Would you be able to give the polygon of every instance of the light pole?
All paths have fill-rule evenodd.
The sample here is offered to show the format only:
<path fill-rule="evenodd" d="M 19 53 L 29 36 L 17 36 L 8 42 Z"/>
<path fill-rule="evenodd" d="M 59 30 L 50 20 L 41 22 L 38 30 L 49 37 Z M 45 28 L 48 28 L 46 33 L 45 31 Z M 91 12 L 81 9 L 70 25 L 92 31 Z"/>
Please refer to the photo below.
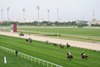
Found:
<path fill-rule="evenodd" d="M 49 16 L 50 10 L 49 9 L 47 10 L 48 14 L 48 22 L 49 20 Z"/>
<path fill-rule="evenodd" d="M 9 9 L 11 8 L 7 7 L 7 21 L 9 21 Z"/>
<path fill-rule="evenodd" d="M 40 8 L 41 7 L 37 6 L 38 14 L 38 23 L 39 21 L 39 12 Z"/>
<path fill-rule="evenodd" d="M 57 7 L 57 21 L 59 21 L 59 9 Z"/>
<path fill-rule="evenodd" d="M 93 20 L 95 17 L 95 13 L 93 8 Z"/>
<path fill-rule="evenodd" d="M 22 9 L 23 13 L 23 20 L 25 23 L 25 8 Z"/>
<path fill-rule="evenodd" d="M 1 23 L 3 20 L 3 9 L 1 9 Z"/>

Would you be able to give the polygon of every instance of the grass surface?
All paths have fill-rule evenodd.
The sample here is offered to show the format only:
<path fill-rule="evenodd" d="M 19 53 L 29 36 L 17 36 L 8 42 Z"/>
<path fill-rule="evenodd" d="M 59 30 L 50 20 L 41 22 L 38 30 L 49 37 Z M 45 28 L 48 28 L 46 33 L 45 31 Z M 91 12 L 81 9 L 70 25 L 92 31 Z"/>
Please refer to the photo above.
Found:
<path fill-rule="evenodd" d="M 56 36 L 69 39 L 73 39 L 76 40 L 74 39 L 86 41 L 96 42 L 100 42 L 100 29 L 88 28 L 68 28 L 64 27 L 66 28 L 62 27 L 40 27 L 30 28 L 26 28 L 22 27 L 24 28 L 18 28 L 18 32 L 19 31 L 27 33 L 33 33 L 45 35 L 50 36 Z"/>
<path fill-rule="evenodd" d="M 46 60 L 50 62 L 51 62 L 61 65 L 65 67 L 100 67 L 100 52 L 94 51 L 83 49 L 73 47 L 69 48 L 66 48 L 66 47 L 63 49 L 59 48 L 59 46 L 56 46 L 56 47 L 50 44 L 45 44 L 47 43 L 37 41 L 33 41 L 31 44 L 25 41 L 25 39 L 18 38 L 5 36 L 0 35 L 0 46 L 2 46 L 16 50 L 17 50 L 26 54 L 32 55 L 32 56 Z M 73 54 L 74 58 L 70 61 L 66 59 L 66 52 L 67 52 L 69 51 Z M 83 51 L 89 56 L 88 60 L 82 60 L 80 57 L 80 55 Z"/>
<path fill-rule="evenodd" d="M 4 51 L 0 51 L 0 67 L 34 67 L 32 66 L 37 67 L 44 67 L 42 66 L 37 64 L 33 62 L 28 61 L 19 57 L 17 57 L 14 55 L 12 55 Z M 4 57 L 5 55 L 7 59 L 7 64 L 4 64 L 4 59 L 3 61 Z"/>
<path fill-rule="evenodd" d="M 52 28 L 46 27 L 44 27 L 40 28 L 42 27 L 38 27 L 36 28 L 18 28 L 18 30 L 23 30 L 37 32 L 38 32 L 42 33 L 40 32 L 45 33 L 53 33 L 58 34 L 56 33 L 61 34 L 73 34 L 80 35 L 93 36 L 99 36 L 100 38 L 100 29 L 95 29 L 91 28 L 93 29 L 89 28 L 62 28 L 64 27 L 60 28 L 59 27 L 57 28 L 56 28 L 52 27 L 54 28 L 50 27 Z M 91 33 L 92 33 L 92 34 L 91 35 Z"/>

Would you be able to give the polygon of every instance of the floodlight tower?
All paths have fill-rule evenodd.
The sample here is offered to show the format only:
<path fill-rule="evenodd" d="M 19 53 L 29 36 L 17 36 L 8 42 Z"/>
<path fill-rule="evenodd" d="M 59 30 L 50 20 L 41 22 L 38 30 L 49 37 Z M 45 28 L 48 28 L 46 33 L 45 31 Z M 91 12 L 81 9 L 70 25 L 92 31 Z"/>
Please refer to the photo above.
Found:
<path fill-rule="evenodd" d="M 93 19 L 95 18 L 94 15 L 95 17 L 94 8 L 93 10 Z"/>
<path fill-rule="evenodd" d="M 93 11 L 93 17 L 92 21 L 94 24 L 96 20 L 95 15 L 94 8 Z"/>
<path fill-rule="evenodd" d="M 47 10 L 48 14 L 48 22 L 49 20 L 49 16 L 50 10 L 49 9 Z"/>
<path fill-rule="evenodd" d="M 3 9 L 1 9 L 1 23 L 3 20 Z"/>
<path fill-rule="evenodd" d="M 23 13 L 23 20 L 25 23 L 25 10 L 26 12 L 25 8 L 22 9 Z"/>
<path fill-rule="evenodd" d="M 57 21 L 59 21 L 59 9 L 57 7 Z"/>
<path fill-rule="evenodd" d="M 9 21 L 9 9 L 11 8 L 7 7 L 7 21 Z"/>
<path fill-rule="evenodd" d="M 38 14 L 38 23 L 39 21 L 39 12 L 40 8 L 41 7 L 37 6 Z"/>

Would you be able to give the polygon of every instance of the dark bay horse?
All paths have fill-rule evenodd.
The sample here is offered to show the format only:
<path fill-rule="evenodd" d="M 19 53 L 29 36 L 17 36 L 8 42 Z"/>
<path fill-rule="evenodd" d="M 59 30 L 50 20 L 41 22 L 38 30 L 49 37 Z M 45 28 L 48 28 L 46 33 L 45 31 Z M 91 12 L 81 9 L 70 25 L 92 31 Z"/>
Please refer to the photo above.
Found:
<path fill-rule="evenodd" d="M 30 38 L 25 40 L 27 41 L 25 42 L 29 42 L 32 43 L 32 39 Z"/>
<path fill-rule="evenodd" d="M 83 59 L 87 59 L 89 57 L 86 55 L 81 55 L 82 60 Z"/>
<path fill-rule="evenodd" d="M 60 44 L 60 46 L 59 44 L 60 48 L 64 48 L 64 45 Z"/>
<path fill-rule="evenodd" d="M 66 45 L 68 49 L 70 47 L 71 46 L 67 43 Z"/>
<path fill-rule="evenodd" d="M 74 57 L 70 54 L 69 53 L 68 51 L 67 55 L 67 59 L 70 60 Z"/>
<path fill-rule="evenodd" d="M 81 59 L 87 59 L 89 57 L 83 52 L 81 55 Z"/>

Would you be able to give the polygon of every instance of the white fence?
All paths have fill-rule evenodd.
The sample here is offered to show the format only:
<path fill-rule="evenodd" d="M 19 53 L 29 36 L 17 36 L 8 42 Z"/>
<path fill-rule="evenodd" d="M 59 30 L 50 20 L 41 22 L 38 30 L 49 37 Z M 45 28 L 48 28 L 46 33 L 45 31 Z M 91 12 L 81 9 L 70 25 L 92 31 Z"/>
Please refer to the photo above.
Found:
<path fill-rule="evenodd" d="M 30 61 L 33 61 L 35 63 L 41 64 L 46 67 L 63 67 L 63 66 L 53 63 L 40 59 L 26 54 L 19 52 L 18 53 L 18 57 L 20 57 L 26 59 Z M 14 54 L 15 56 L 15 50 L 10 49 L 2 46 L 0 46 L 0 50 L 2 50 L 7 52 L 11 54 Z"/>

